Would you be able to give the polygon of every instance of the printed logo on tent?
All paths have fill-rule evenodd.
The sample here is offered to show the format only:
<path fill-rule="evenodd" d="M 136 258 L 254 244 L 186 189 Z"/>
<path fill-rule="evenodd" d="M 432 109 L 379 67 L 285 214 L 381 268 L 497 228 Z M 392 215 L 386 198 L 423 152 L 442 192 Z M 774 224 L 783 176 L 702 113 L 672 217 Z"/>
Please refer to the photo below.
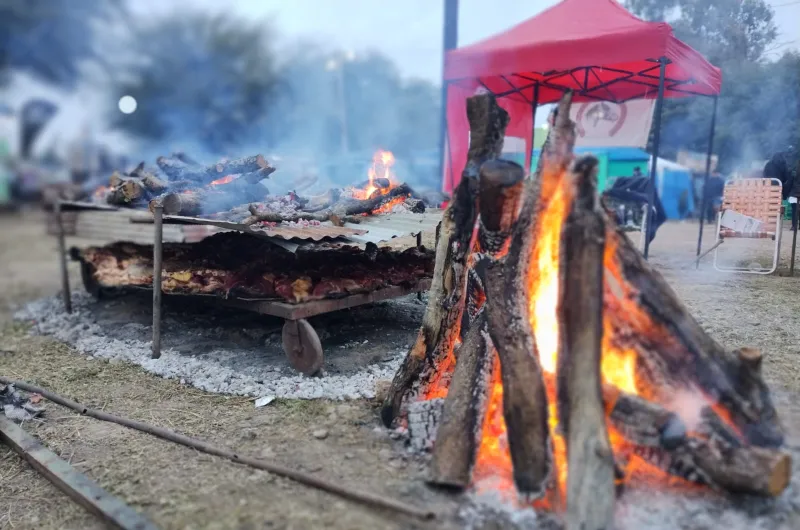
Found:
<path fill-rule="evenodd" d="M 603 133 L 609 137 L 615 136 L 622 128 L 625 123 L 628 113 L 627 107 L 624 103 L 620 104 L 605 102 L 589 102 L 580 104 L 576 117 L 576 126 L 577 132 L 580 137 L 584 137 L 588 134 L 595 135 L 599 133 Z"/>

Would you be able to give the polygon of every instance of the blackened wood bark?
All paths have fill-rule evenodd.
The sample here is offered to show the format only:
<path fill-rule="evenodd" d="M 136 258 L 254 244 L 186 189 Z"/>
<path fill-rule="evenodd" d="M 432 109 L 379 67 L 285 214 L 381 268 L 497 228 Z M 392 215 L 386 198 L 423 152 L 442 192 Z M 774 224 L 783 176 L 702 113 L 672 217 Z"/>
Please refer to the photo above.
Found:
<path fill-rule="evenodd" d="M 470 144 L 467 156 L 467 163 L 453 197 L 444 212 L 437 242 L 434 274 L 422 326 L 415 341 L 395 375 L 382 411 L 382 420 L 389 426 L 402 412 L 404 402 L 424 384 L 428 375 L 434 373 L 441 360 L 451 354 L 454 343 L 460 332 L 460 320 L 463 312 L 468 260 L 472 247 L 473 232 L 477 217 L 478 172 L 481 165 L 488 160 L 496 159 L 500 154 L 509 117 L 506 111 L 500 108 L 492 94 L 481 94 L 467 99 L 467 115 L 470 125 Z"/>
<path fill-rule="evenodd" d="M 523 184 L 525 176 L 524 169 L 520 165 L 510 161 L 498 159 L 486 162 L 481 166 L 479 187 L 480 207 L 480 222 L 479 239 L 481 251 L 497 257 L 504 252 L 516 220 L 522 196 Z"/>
<path fill-rule="evenodd" d="M 228 161 L 224 161 L 205 167 L 196 165 L 174 157 L 158 157 L 156 161 L 158 166 L 171 180 L 188 181 L 194 182 L 199 186 L 204 186 L 229 175 L 248 174 L 247 180 L 253 184 L 269 176 L 275 170 L 267 162 L 262 155 L 257 155 Z"/>
<path fill-rule="evenodd" d="M 489 160 L 482 165 L 479 172 L 479 191 L 480 219 L 478 235 L 479 247 L 485 254 L 471 256 L 465 306 L 462 321 L 462 334 L 465 338 L 458 352 L 458 358 L 448 391 L 433 453 L 429 483 L 461 489 L 469 485 L 481 434 L 490 388 L 492 367 L 496 352 L 488 333 L 488 324 L 484 310 L 486 297 L 483 279 L 488 261 L 499 256 L 505 249 L 516 219 L 524 177 L 524 169 L 516 163 L 500 160 Z"/>
<path fill-rule="evenodd" d="M 494 348 L 489 337 L 485 315 L 481 313 L 477 318 L 459 349 L 458 360 L 450 384 L 432 453 L 428 482 L 440 486 L 462 490 L 470 485 L 477 452 L 480 443 L 492 377 L 492 367 L 495 354 Z"/>
<path fill-rule="evenodd" d="M 791 456 L 781 449 L 752 446 L 731 438 L 730 432 L 715 425 L 716 419 L 704 413 L 698 423 L 689 432 L 684 422 L 675 414 L 663 407 L 640 397 L 625 393 L 606 385 L 603 389 L 610 424 L 625 440 L 619 452 L 634 454 L 670 474 L 698 484 L 706 485 L 721 491 L 773 497 L 783 492 L 791 479 Z"/>
<path fill-rule="evenodd" d="M 619 277 L 612 273 L 607 274 L 607 311 L 611 315 L 614 331 L 614 340 L 634 347 L 639 354 L 638 368 L 657 390 L 661 389 L 670 394 L 677 388 L 697 386 L 729 412 L 750 443 L 775 448 L 783 443 L 784 435 L 767 387 L 760 370 L 760 356 L 752 359 L 738 351 L 732 352 L 723 348 L 711 338 L 693 317 L 661 275 L 648 264 L 627 237 L 620 231 L 611 231 L 608 244 L 616 247 L 614 257 Z M 636 302 L 637 311 L 633 312 L 618 309 L 625 305 L 627 299 Z"/>
<path fill-rule="evenodd" d="M 289 214 L 283 214 L 276 212 L 259 210 L 255 205 L 251 205 L 251 215 L 241 223 L 249 226 L 258 222 L 275 222 L 305 220 L 327 221 L 334 217 L 343 218 L 348 216 L 371 213 L 397 197 L 407 196 L 410 192 L 410 188 L 406 184 L 401 184 L 384 195 L 378 196 L 363 200 L 349 199 L 340 201 L 330 207 L 313 212 L 301 211 Z"/>
<path fill-rule="evenodd" d="M 577 530 L 604 530 L 612 527 L 615 505 L 614 460 L 606 426 L 601 387 L 601 364 L 603 325 L 603 293 L 605 226 L 597 195 L 597 158 L 587 157 L 576 161 L 567 185 L 574 185 L 575 189 L 571 210 L 562 229 L 560 245 L 560 297 L 558 313 L 561 327 L 558 361 L 558 392 L 567 396 L 560 417 L 560 422 L 566 432 L 568 466 L 566 528 Z"/>
<path fill-rule="evenodd" d="M 534 498 L 542 496 L 549 485 L 553 465 L 548 421 L 547 396 L 530 318 L 529 303 L 530 295 L 528 281 L 531 269 L 537 229 L 537 213 L 540 206 L 539 192 L 542 175 L 555 175 L 566 170 L 571 160 L 574 143 L 574 124 L 568 119 L 572 93 L 567 93 L 559 104 L 561 119 L 550 129 L 547 143 L 548 149 L 543 155 L 542 171 L 526 182 L 518 219 L 515 224 L 508 252 L 503 259 L 489 265 L 486 276 L 487 312 L 490 334 L 500 359 L 503 390 L 503 406 L 515 484 L 519 493 L 525 496 Z"/>

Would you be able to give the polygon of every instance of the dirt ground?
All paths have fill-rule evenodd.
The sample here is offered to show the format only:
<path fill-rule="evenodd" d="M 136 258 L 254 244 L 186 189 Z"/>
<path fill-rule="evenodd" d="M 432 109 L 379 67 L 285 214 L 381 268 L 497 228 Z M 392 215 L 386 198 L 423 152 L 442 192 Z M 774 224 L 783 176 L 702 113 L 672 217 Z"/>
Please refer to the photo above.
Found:
<path fill-rule="evenodd" d="M 147 374 L 138 367 L 75 355 L 68 347 L 47 338 L 29 336 L 22 325 L 11 322 L 12 306 L 59 291 L 54 238 L 45 237 L 40 213 L 1 216 L 0 225 L 0 374 L 38 384 L 96 408 L 170 428 L 246 454 L 258 456 L 354 487 L 434 509 L 443 515 L 435 523 L 426 523 L 367 508 L 329 494 L 119 427 L 79 416 L 50 403 L 46 422 L 25 424 L 25 428 L 72 465 L 151 518 L 160 529 L 256 528 L 294 529 L 459 528 L 454 516 L 459 502 L 425 488 L 421 463 L 399 457 L 398 448 L 378 427 L 376 403 L 368 401 L 335 402 L 282 400 L 257 410 L 249 399 L 213 395 Z M 721 342 L 730 347 L 750 345 L 765 351 L 765 374 L 774 391 L 779 411 L 793 439 L 797 439 L 800 417 L 795 397 L 800 389 L 800 324 L 795 316 L 800 286 L 797 278 L 714 273 L 708 257 L 697 272 L 692 265 L 698 227 L 688 222 L 663 226 L 651 250 L 652 259 L 705 327 Z M 0 447 L 0 528 L 31 529 L 90 529 L 103 527 L 4 447 Z M 744 243 L 736 260 L 765 260 L 769 255 L 769 240 L 725 243 L 729 248 Z M 783 250 L 784 263 L 788 258 L 792 239 L 788 231 Z M 76 268 L 72 268 L 72 285 L 80 289 Z M 328 432 L 322 440 L 311 433 L 322 428 Z M 706 248 L 713 238 L 711 228 L 705 232 Z"/>

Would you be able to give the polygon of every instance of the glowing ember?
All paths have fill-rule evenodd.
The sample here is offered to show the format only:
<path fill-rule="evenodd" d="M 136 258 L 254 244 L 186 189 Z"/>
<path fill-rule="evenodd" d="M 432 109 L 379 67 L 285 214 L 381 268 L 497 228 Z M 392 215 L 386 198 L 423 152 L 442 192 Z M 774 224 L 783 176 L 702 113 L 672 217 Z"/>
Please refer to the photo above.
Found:
<path fill-rule="evenodd" d="M 399 196 L 394 198 L 393 198 L 376 209 L 371 212 L 373 214 L 391 213 L 394 207 L 401 204 L 405 201 L 407 197 L 403 196 Z"/>
<path fill-rule="evenodd" d="M 231 182 L 236 179 L 236 177 L 232 175 L 228 175 L 226 176 L 221 178 L 213 181 L 208 185 L 213 186 L 221 185 L 226 184 L 227 184 Z"/>
<path fill-rule="evenodd" d="M 94 198 L 103 198 L 112 188 L 109 186 L 103 186 L 101 185 L 95 190 L 93 194 Z"/>

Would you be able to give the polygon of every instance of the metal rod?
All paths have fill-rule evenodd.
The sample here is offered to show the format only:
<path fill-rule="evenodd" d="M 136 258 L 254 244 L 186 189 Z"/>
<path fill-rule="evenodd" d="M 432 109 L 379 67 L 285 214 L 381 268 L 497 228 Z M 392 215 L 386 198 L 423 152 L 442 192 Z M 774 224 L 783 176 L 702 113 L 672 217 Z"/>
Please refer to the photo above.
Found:
<path fill-rule="evenodd" d="M 713 149 L 715 133 L 715 128 L 718 100 L 716 95 L 713 99 L 713 107 L 711 123 L 709 134 L 706 167 L 704 176 L 701 200 L 701 209 L 696 257 L 697 255 L 696 267 L 699 268 L 700 256 L 702 245 L 704 223 L 707 205 L 706 203 L 707 191 L 707 186 L 710 175 Z"/>
<path fill-rule="evenodd" d="M 0 441 L 4 442 L 56 487 L 88 511 L 99 517 L 109 526 L 123 530 L 157 530 L 157 526 L 84 475 L 78 472 L 65 461 L 43 446 L 41 442 L 26 432 L 0 413 Z"/>
<path fill-rule="evenodd" d="M 533 167 L 533 155 L 535 150 L 536 116 L 538 106 L 539 94 L 539 84 L 537 83 L 534 87 L 533 99 L 531 104 L 532 108 L 532 121 L 531 144 L 529 156 L 529 160 L 530 166 L 529 171 L 532 171 Z"/>
<path fill-rule="evenodd" d="M 458 18 L 459 4 L 458 0 L 444 0 L 443 29 L 442 75 L 441 109 L 440 126 L 440 160 L 439 175 L 444 176 L 445 160 L 445 147 L 447 144 L 447 115 L 448 83 L 444 75 L 445 70 L 447 53 L 457 47 L 458 37 Z M 450 173 L 453 171 L 452 165 L 450 165 Z"/>
<path fill-rule="evenodd" d="M 159 204 L 154 207 L 154 237 L 153 260 L 153 300 L 152 347 L 151 358 L 158 359 L 161 355 L 161 327 L 162 305 L 162 277 L 163 245 L 163 205 Z"/>
<path fill-rule="evenodd" d="M 416 238 L 416 244 L 417 248 L 421 248 L 422 246 L 422 231 L 421 231 L 417 233 Z M 422 291 L 417 291 L 417 298 L 420 302 L 421 301 L 423 300 L 423 296 Z"/>
<path fill-rule="evenodd" d="M 71 296 L 67 264 L 67 259 L 65 237 L 65 232 L 63 224 L 62 207 L 61 200 L 56 200 L 54 207 L 54 211 L 56 219 L 57 229 L 57 238 L 62 289 L 62 296 L 65 309 L 67 313 L 72 313 Z"/>
<path fill-rule="evenodd" d="M 667 59 L 663 57 L 659 59 L 660 64 L 658 92 L 655 111 L 655 124 L 652 160 L 650 172 L 650 188 L 648 198 L 647 206 L 649 217 L 652 217 L 652 209 L 656 199 L 656 187 L 657 181 L 656 176 L 658 156 L 659 156 L 661 122 L 664 96 L 664 86 L 666 73 Z M 649 235 L 650 226 L 646 227 L 644 250 L 643 255 L 646 261 L 649 255 L 650 239 Z M 652 218 L 650 224 L 652 224 Z"/>
<path fill-rule="evenodd" d="M 699 262 L 706 256 L 723 244 L 725 240 L 724 239 L 720 239 L 711 247 L 700 255 L 696 257 L 695 262 L 696 269 L 698 266 L 699 268 Z"/>
<path fill-rule="evenodd" d="M 159 438 L 192 448 L 204 453 L 220 457 L 258 469 L 263 470 L 362 504 L 396 512 L 426 520 L 433 520 L 437 515 L 432 511 L 415 507 L 397 500 L 390 499 L 371 492 L 363 492 L 343 486 L 338 483 L 262 460 L 249 457 L 224 449 L 216 447 L 206 442 L 188 437 L 171 430 L 151 425 L 90 408 L 39 387 L 0 376 L 0 383 L 11 384 L 20 389 L 38 394 L 51 401 L 86 416 L 112 423 L 150 434 Z"/>
<path fill-rule="evenodd" d="M 791 210 L 793 231 L 792 246 L 791 258 L 790 267 L 790 276 L 794 275 L 795 260 L 796 252 L 796 247 L 798 227 L 797 228 L 798 220 L 798 206 L 791 203 L 789 204 Z M 776 237 L 780 237 L 779 233 Z"/>

